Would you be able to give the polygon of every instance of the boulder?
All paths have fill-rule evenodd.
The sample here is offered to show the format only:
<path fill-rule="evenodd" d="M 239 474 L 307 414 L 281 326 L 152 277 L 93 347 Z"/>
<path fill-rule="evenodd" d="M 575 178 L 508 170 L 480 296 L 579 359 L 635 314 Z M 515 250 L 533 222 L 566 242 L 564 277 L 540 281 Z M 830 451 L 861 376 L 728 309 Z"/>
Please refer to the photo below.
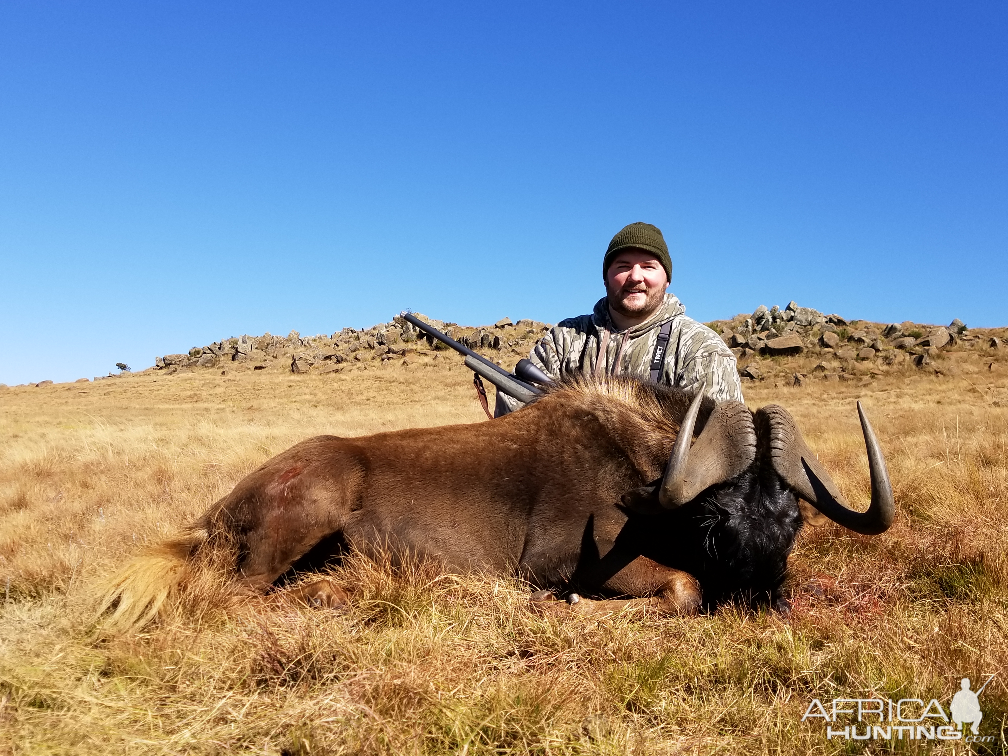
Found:
<path fill-rule="evenodd" d="M 795 373 L 793 377 L 793 387 L 802 387 L 804 384 L 807 377 L 805 374 Z"/>
<path fill-rule="evenodd" d="M 75 381 L 75 383 L 89 383 L 91 379 L 87 379 L 86 377 L 84 378 L 80 378 Z"/>
<path fill-rule="evenodd" d="M 948 325 L 948 330 L 952 333 L 957 335 L 962 333 L 967 328 L 964 322 L 957 318 L 956 318 Z"/>
<path fill-rule="evenodd" d="M 991 337 L 988 343 L 988 346 L 993 349 L 999 349 L 1002 345 L 1001 340 L 997 337 Z"/>
<path fill-rule="evenodd" d="M 765 338 L 757 334 L 749 336 L 746 343 L 750 349 L 757 351 L 765 345 Z"/>
<path fill-rule="evenodd" d="M 730 346 L 734 348 L 748 346 L 748 338 L 740 333 L 733 333 L 728 342 Z"/>
<path fill-rule="evenodd" d="M 513 325 L 512 321 L 507 316 L 497 321 L 494 325 L 497 328 L 504 328 Z"/>
<path fill-rule="evenodd" d="M 950 337 L 948 330 L 942 326 L 931 330 L 928 335 L 917 341 L 918 346 L 940 348 L 944 347 L 949 343 Z"/>
<path fill-rule="evenodd" d="M 756 381 L 761 379 L 762 375 L 756 363 L 750 363 L 743 368 L 739 373 L 741 377 Z"/>
<path fill-rule="evenodd" d="M 868 342 L 868 337 L 866 331 L 862 330 L 859 330 L 852 333 L 848 336 L 848 340 L 858 346 L 866 345 Z"/>
<path fill-rule="evenodd" d="M 839 343 L 840 339 L 836 332 L 824 331 L 821 336 L 820 339 L 821 344 L 825 347 L 835 349 Z"/>
<path fill-rule="evenodd" d="M 823 374 L 827 372 L 828 368 L 826 364 L 821 362 L 814 367 L 812 372 L 815 373 Z"/>
<path fill-rule="evenodd" d="M 766 306 L 761 304 L 752 314 L 752 319 L 755 325 L 761 322 L 769 317 L 769 311 Z"/>
<path fill-rule="evenodd" d="M 835 326 L 845 326 L 849 323 L 841 316 L 834 314 L 825 317 L 825 321 Z"/>
<path fill-rule="evenodd" d="M 837 351 L 837 357 L 842 360 L 849 361 L 855 359 L 856 355 L 855 351 L 851 348 L 845 348 Z"/>
<path fill-rule="evenodd" d="M 303 356 L 292 358 L 291 368 L 291 372 L 295 374 L 304 374 L 309 372 L 312 363 Z"/>
<path fill-rule="evenodd" d="M 155 358 L 155 368 L 160 369 L 165 368 L 165 362 L 163 357 L 159 356 Z"/>
<path fill-rule="evenodd" d="M 186 354 L 172 354 L 163 356 L 163 364 L 168 367 L 177 366 L 183 366 L 188 364 L 189 360 L 189 356 Z"/>
<path fill-rule="evenodd" d="M 817 324 L 823 320 L 822 314 L 812 308 L 798 307 L 795 312 L 794 319 L 795 324 L 800 327 L 807 327 Z"/>
<path fill-rule="evenodd" d="M 893 340 L 902 337 L 903 333 L 902 327 L 899 324 L 893 323 L 886 326 L 883 330 L 883 336 L 888 339 Z"/>
<path fill-rule="evenodd" d="M 216 364 L 216 359 L 213 354 L 209 352 L 201 355 L 196 363 L 198 367 L 212 367 Z"/>
<path fill-rule="evenodd" d="M 926 353 L 922 354 L 918 354 L 914 356 L 913 361 L 915 365 L 920 368 L 926 367 L 932 363 L 930 356 Z"/>
<path fill-rule="evenodd" d="M 46 379 L 35 384 L 36 387 L 44 387 L 53 385 L 54 381 Z"/>
<path fill-rule="evenodd" d="M 858 359 L 863 360 L 869 360 L 873 359 L 876 355 L 876 349 L 869 347 L 865 347 L 860 350 L 857 355 Z"/>
<path fill-rule="evenodd" d="M 499 335 L 494 335 L 490 341 L 489 345 L 492 349 L 499 350 L 501 347 L 502 343 L 501 339 Z"/>
<path fill-rule="evenodd" d="M 199 358 L 203 353 L 203 349 L 200 347 L 194 347 L 189 350 L 189 357 L 194 358 Z"/>
<path fill-rule="evenodd" d="M 909 350 L 916 346 L 917 340 L 912 337 L 907 336 L 896 339 L 893 343 L 893 346 L 898 349 Z"/>
<path fill-rule="evenodd" d="M 801 353 L 804 349 L 804 345 L 800 337 L 796 334 L 788 334 L 767 341 L 765 348 L 768 353 L 772 355 L 792 355 Z"/>

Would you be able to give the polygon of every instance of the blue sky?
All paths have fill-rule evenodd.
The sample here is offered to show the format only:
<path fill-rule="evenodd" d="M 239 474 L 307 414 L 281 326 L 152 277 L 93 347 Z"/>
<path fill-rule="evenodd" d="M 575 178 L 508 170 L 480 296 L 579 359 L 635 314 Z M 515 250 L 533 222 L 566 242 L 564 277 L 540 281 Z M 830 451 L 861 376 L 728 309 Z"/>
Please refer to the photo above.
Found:
<path fill-rule="evenodd" d="M 142 369 L 160 355 L 244 333 L 326 333 L 388 320 L 405 307 L 464 324 L 488 323 L 506 315 L 548 321 L 588 311 L 602 292 L 600 260 L 610 237 L 629 221 L 646 220 L 664 230 L 674 264 L 672 288 L 695 318 L 710 320 L 789 300 L 850 317 L 991 326 L 1008 324 L 1004 292 L 1008 274 L 1008 4 L 992 3 L 483 4 L 311 3 L 32 3 L 0 4 L 0 383 L 105 375 L 120 360 Z"/>

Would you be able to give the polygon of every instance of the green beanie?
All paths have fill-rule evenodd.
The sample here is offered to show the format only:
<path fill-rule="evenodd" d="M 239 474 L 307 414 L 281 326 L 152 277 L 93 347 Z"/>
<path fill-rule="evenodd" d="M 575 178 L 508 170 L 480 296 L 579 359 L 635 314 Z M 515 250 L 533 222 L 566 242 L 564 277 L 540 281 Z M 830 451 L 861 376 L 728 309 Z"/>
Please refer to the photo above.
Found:
<path fill-rule="evenodd" d="M 656 226 L 641 222 L 636 222 L 626 226 L 614 236 L 609 245 L 603 261 L 603 273 L 604 277 L 613 259 L 621 252 L 628 249 L 637 249 L 654 254 L 658 259 L 665 271 L 671 283 L 672 265 L 667 246 L 660 230 Z"/>

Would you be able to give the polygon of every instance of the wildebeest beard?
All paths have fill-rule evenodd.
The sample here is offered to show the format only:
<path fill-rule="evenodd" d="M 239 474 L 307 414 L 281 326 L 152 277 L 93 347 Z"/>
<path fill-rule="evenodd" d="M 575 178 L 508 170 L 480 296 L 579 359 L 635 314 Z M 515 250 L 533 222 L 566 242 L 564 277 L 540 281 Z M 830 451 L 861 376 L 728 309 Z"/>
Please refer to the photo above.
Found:
<path fill-rule="evenodd" d="M 644 556 L 660 564 L 690 573 L 700 579 L 704 607 L 709 610 L 727 602 L 759 607 L 788 608 L 782 594 L 787 578 L 787 561 L 802 522 L 797 500 L 766 461 L 758 462 L 734 480 L 705 491 L 693 501 L 673 511 L 644 514 L 627 511 L 628 519 L 610 552 L 601 557 L 595 548 L 591 520 L 587 525 L 578 562 L 569 584 L 571 590 L 591 593 L 612 574 L 637 556 Z"/>

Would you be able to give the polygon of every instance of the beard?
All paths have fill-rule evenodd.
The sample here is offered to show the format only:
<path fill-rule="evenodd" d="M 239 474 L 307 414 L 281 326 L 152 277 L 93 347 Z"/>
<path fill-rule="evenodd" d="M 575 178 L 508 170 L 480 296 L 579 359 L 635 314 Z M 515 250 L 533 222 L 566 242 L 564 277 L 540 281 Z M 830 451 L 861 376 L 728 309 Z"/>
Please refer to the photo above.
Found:
<path fill-rule="evenodd" d="M 663 288 L 656 288 L 650 291 L 643 287 L 634 286 L 613 290 L 606 281 L 607 300 L 609 308 L 620 315 L 636 318 L 653 314 L 663 303 L 665 292 Z M 631 299 L 631 295 L 645 293 L 646 297 L 642 301 L 638 296 Z"/>

